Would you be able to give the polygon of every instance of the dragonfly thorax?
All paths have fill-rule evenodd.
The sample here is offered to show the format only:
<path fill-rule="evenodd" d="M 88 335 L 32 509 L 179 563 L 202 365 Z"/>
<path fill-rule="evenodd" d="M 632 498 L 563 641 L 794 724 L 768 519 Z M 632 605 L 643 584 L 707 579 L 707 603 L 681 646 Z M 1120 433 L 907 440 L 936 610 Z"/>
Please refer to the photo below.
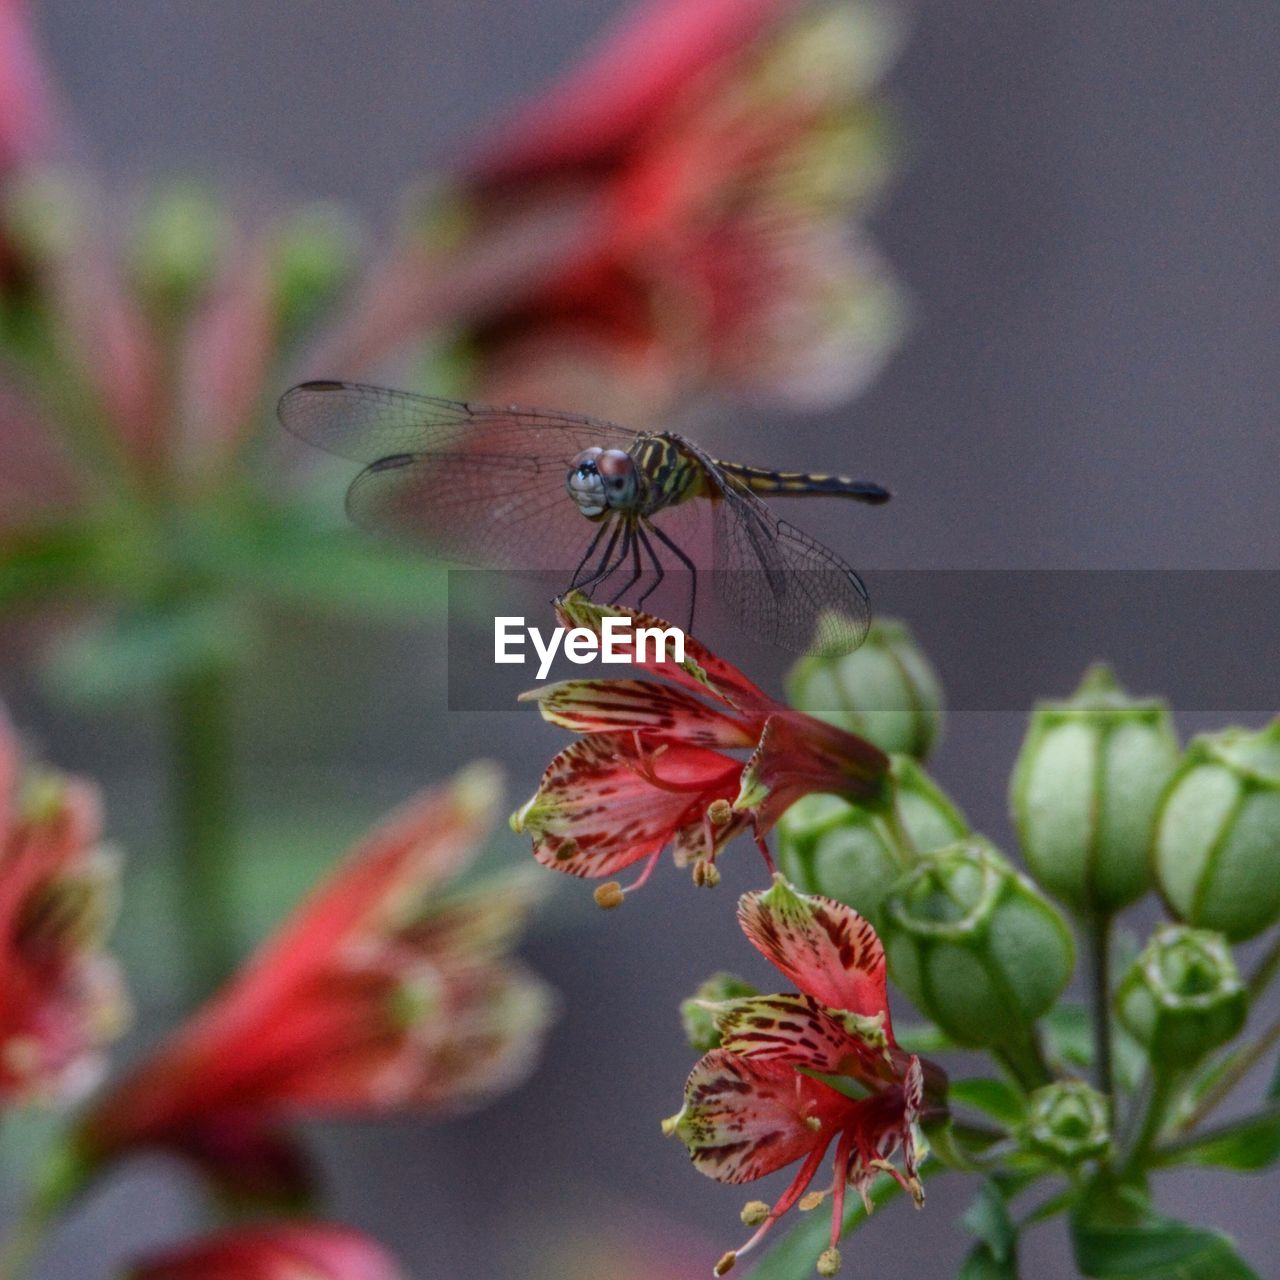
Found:
<path fill-rule="evenodd" d="M 584 516 L 595 520 L 609 510 L 628 509 L 635 504 L 638 491 L 638 472 L 634 461 L 626 451 L 593 447 L 583 451 L 574 458 L 566 477 L 566 489 Z"/>

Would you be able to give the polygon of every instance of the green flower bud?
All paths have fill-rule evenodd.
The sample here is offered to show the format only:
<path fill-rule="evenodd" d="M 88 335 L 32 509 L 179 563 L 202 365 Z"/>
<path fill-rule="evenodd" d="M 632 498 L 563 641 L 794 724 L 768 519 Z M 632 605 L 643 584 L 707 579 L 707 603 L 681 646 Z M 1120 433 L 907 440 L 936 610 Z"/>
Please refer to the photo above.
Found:
<path fill-rule="evenodd" d="M 281 324 L 285 332 L 291 332 L 308 323 L 318 311 L 346 282 L 355 256 L 358 237 L 357 228 L 343 210 L 326 204 L 302 209 L 279 233 L 274 249 L 274 273 Z"/>
<path fill-rule="evenodd" d="M 1111 914 L 1140 897 L 1150 886 L 1150 845 L 1157 804 L 1177 761 L 1178 747 L 1168 708 L 1162 701 L 1129 698 L 1104 665 L 1089 669 L 1075 695 L 1066 701 L 1041 703 L 1036 706 L 1013 774 L 1010 797 L 1012 816 L 1026 861 L 1038 883 L 1081 915 Z"/>
<path fill-rule="evenodd" d="M 681 1018 L 687 1040 L 694 1051 L 704 1053 L 719 1047 L 721 1040 L 720 1032 L 716 1024 L 716 1006 L 727 1001 L 758 995 L 758 988 L 727 972 L 719 972 L 706 979 L 697 989 L 693 996 L 683 1001 L 680 1007 Z"/>
<path fill-rule="evenodd" d="M 836 658 L 814 655 L 800 659 L 787 676 L 788 700 L 799 709 L 868 739 L 888 753 L 901 753 L 924 759 L 940 735 L 943 717 L 942 693 L 937 675 L 903 622 L 881 618 L 874 620 L 864 643 L 857 650 Z"/>
<path fill-rule="evenodd" d="M 1081 1081 L 1059 1081 L 1037 1090 L 1030 1097 L 1023 1133 L 1027 1146 L 1057 1163 L 1071 1165 L 1103 1155 L 1110 1145 L 1109 1099 Z"/>
<path fill-rule="evenodd" d="M 200 185 L 179 182 L 156 193 L 143 214 L 133 249 L 135 272 L 141 289 L 155 305 L 165 310 L 180 310 L 191 305 L 205 289 L 213 275 L 224 246 L 226 231 L 225 211 Z"/>
<path fill-rule="evenodd" d="M 1158 808 L 1153 845 L 1156 880 L 1172 912 L 1186 923 L 1219 931 L 1233 942 L 1253 937 L 1280 918 L 1280 717 L 1257 733 L 1237 727 L 1193 739 Z"/>
<path fill-rule="evenodd" d="M 1154 1066 L 1181 1070 L 1192 1066 L 1209 1052 L 1234 1037 L 1242 1028 L 1247 1010 L 1247 995 L 1226 942 L 1219 933 L 1166 924 L 1155 933 L 1118 984 L 1115 1001 L 1117 1015 L 1124 1026 L 1145 1047 Z"/>
<path fill-rule="evenodd" d="M 882 905 L 885 944 L 890 973 L 919 1009 L 957 1042 L 972 1046 L 990 1046 L 1024 1040 L 1034 1020 L 1049 1009 L 1068 982 L 1074 967 L 1074 947 L 1069 928 L 1054 907 L 985 838 L 972 837 L 925 855 L 891 888 Z"/>
<path fill-rule="evenodd" d="M 891 884 L 909 867 L 916 855 L 943 847 L 970 833 L 964 817 L 911 756 L 895 755 L 890 762 L 891 808 L 874 812 L 834 796 L 814 795 L 803 798 L 784 813 L 777 828 L 777 863 L 788 879 L 806 892 L 823 894 L 849 904 L 877 925 L 882 901 Z M 897 824 L 889 820 L 896 813 Z"/>

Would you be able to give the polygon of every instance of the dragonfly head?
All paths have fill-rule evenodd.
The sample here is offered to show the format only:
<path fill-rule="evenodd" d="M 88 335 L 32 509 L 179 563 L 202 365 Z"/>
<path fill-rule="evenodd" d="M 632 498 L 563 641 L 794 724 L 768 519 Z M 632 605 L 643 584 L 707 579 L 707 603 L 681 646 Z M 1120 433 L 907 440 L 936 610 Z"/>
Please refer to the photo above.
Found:
<path fill-rule="evenodd" d="M 634 460 L 623 450 L 594 447 L 583 451 L 573 460 L 566 477 L 566 488 L 584 516 L 596 519 L 610 509 L 626 509 L 634 503 L 638 488 L 638 478 Z"/>

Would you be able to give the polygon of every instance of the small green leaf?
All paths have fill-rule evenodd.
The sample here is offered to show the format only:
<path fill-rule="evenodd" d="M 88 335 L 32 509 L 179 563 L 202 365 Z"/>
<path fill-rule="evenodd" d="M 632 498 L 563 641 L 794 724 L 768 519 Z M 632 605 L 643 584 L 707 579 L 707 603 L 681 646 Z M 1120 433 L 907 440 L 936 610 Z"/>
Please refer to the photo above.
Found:
<path fill-rule="evenodd" d="M 44 673 L 46 682 L 55 692 L 76 702 L 99 703 L 154 693 L 186 674 L 231 665 L 243 656 L 254 639 L 252 624 L 244 611 L 228 603 L 209 601 L 185 605 L 132 610 L 89 625 L 60 638 L 49 657 Z"/>
<path fill-rule="evenodd" d="M 1092 1280 L 1261 1280 L 1239 1256 L 1230 1238 L 1218 1231 L 1196 1227 L 1153 1212 L 1148 1203 L 1098 1184 L 1072 1219 L 1071 1229 L 1078 1270 Z"/>
<path fill-rule="evenodd" d="M 987 1244 L 978 1244 L 965 1260 L 958 1274 L 958 1280 L 1017 1280 L 1017 1269 L 1016 1258 L 1012 1255 L 1002 1260 L 997 1258 Z"/>
<path fill-rule="evenodd" d="M 1026 1115 L 1025 1100 L 1020 1093 L 1009 1084 L 998 1079 L 981 1077 L 950 1082 L 947 1096 L 950 1104 L 957 1104 L 977 1110 L 993 1118 L 1008 1128 L 1013 1128 L 1022 1122 Z"/>
<path fill-rule="evenodd" d="M 948 1035 L 935 1025 L 925 1023 L 899 1027 L 895 1026 L 895 1033 L 898 1044 L 910 1053 L 930 1055 L 960 1048 Z"/>
<path fill-rule="evenodd" d="M 1002 1265 L 1010 1263 L 1015 1254 L 1018 1229 L 1013 1221 L 1003 1192 L 991 1179 L 983 1181 L 979 1194 L 962 1216 L 961 1223 L 966 1230 L 979 1238 L 992 1261 Z"/>
<path fill-rule="evenodd" d="M 1156 1153 L 1156 1160 L 1163 1165 L 1193 1164 L 1215 1166 L 1238 1171 L 1255 1171 L 1273 1164 L 1280 1156 L 1280 1102 L 1276 1102 L 1259 1113 L 1170 1144 Z"/>

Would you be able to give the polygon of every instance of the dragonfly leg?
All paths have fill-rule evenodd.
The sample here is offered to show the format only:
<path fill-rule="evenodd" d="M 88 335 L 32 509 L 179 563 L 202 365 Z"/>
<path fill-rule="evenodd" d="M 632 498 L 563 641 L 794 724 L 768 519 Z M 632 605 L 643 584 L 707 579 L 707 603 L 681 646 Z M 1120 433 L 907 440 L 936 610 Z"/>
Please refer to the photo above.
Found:
<path fill-rule="evenodd" d="M 696 609 L 697 583 L 697 571 L 693 562 L 679 546 L 662 530 L 652 523 L 647 523 L 647 529 L 675 554 L 689 571 L 691 576 L 690 603 L 688 623 L 685 629 L 687 633 L 692 633 L 693 622 Z"/>
<path fill-rule="evenodd" d="M 569 584 L 566 590 L 566 594 L 574 590 L 577 585 L 578 578 L 582 571 L 593 554 L 598 544 L 606 531 L 609 522 L 605 521 L 600 523 L 581 560 L 575 569 Z"/>
<path fill-rule="evenodd" d="M 644 548 L 653 564 L 656 576 L 652 584 L 646 588 L 637 602 L 637 608 L 642 608 L 647 598 L 657 589 L 664 577 L 664 572 L 662 564 L 646 534 L 643 525 L 637 525 L 636 531 L 637 539 Z"/>
<path fill-rule="evenodd" d="M 577 590 L 586 592 L 594 585 L 611 574 L 617 566 L 616 562 L 610 565 L 614 548 L 622 531 L 622 524 L 615 520 L 612 524 L 612 532 L 604 551 L 593 573 L 577 584 Z M 596 540 L 601 535 L 597 533 Z"/>
<path fill-rule="evenodd" d="M 635 523 L 629 522 L 624 540 L 623 553 L 624 559 L 629 548 L 631 552 L 633 564 L 632 576 L 620 590 L 614 594 L 609 603 L 614 604 L 626 594 L 635 584 L 641 578 L 643 570 L 640 556 L 639 525 Z"/>

